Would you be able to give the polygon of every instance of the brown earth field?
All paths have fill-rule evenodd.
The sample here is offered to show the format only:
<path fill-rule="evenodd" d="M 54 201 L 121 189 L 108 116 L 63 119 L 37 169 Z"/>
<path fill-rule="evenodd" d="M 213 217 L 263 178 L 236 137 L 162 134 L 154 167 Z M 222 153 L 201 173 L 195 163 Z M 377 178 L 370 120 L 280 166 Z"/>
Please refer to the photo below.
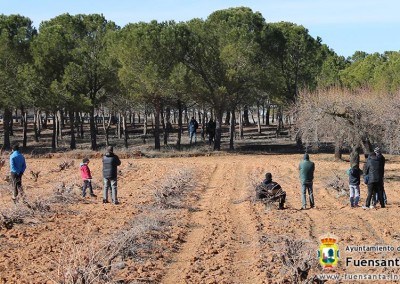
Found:
<path fill-rule="evenodd" d="M 190 283 L 255 283 L 391 283 L 400 278 L 400 270 L 395 258 L 400 257 L 400 226 L 398 219 L 400 212 L 400 157 L 386 155 L 385 189 L 388 196 L 388 207 L 375 209 L 349 208 L 346 171 L 349 166 L 348 155 L 341 161 L 335 161 L 332 154 L 310 154 L 316 165 L 314 188 L 316 208 L 301 211 L 300 186 L 298 176 L 298 164 L 302 158 L 302 154 L 222 154 L 206 156 L 170 158 L 122 158 L 122 164 L 119 168 L 118 193 L 120 204 L 102 204 L 101 153 L 90 162 L 96 197 L 81 197 L 79 166 L 81 158 L 70 158 L 61 154 L 49 154 L 47 158 L 34 158 L 27 155 L 27 169 L 23 179 L 25 197 L 14 204 L 11 200 L 11 192 L 8 180 L 8 159 L 0 172 L 0 283 L 162 283 L 167 284 Z M 287 194 L 286 210 L 277 210 L 277 204 L 267 205 L 254 199 L 254 185 L 261 181 L 267 171 L 271 172 L 275 181 L 279 182 Z M 336 235 L 340 254 L 337 266 L 329 270 L 322 268 L 316 255 L 321 243 L 320 238 L 326 234 Z M 361 184 L 361 204 L 365 203 L 367 192 L 366 185 Z M 339 280 L 321 280 L 328 275 L 342 278 Z M 362 260 L 374 260 L 362 266 Z M 357 252 L 350 250 L 363 245 Z M 392 266 L 386 266 L 392 260 Z"/>

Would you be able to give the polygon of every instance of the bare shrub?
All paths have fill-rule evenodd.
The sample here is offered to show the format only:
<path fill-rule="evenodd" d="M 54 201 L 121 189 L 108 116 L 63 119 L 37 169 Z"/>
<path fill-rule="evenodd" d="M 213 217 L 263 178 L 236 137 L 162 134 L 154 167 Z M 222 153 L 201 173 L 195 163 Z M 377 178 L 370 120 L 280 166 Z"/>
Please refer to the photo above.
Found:
<path fill-rule="evenodd" d="M 3 227 L 7 229 L 11 229 L 14 225 L 15 224 L 21 224 L 25 218 L 33 216 L 34 212 L 23 204 L 24 203 L 16 203 L 15 205 L 8 208 L 2 209 L 0 212 L 0 227 Z"/>
<path fill-rule="evenodd" d="M 152 252 L 155 248 L 157 239 L 166 238 L 166 228 L 171 224 L 166 219 L 164 212 L 159 210 L 157 215 L 151 216 L 147 214 L 141 214 L 131 223 L 131 227 L 127 230 L 120 233 L 112 239 L 114 239 L 113 250 L 119 254 L 124 259 L 130 258 L 139 261 L 146 259 Z"/>
<path fill-rule="evenodd" d="M 273 256 L 272 261 L 274 266 L 279 268 L 279 274 L 272 277 L 276 280 L 283 279 L 282 283 L 311 283 L 315 277 L 309 275 L 312 268 L 317 267 L 318 263 L 315 254 L 315 247 L 313 242 L 309 240 L 294 239 L 286 236 L 262 236 L 261 242 L 269 244 L 273 243 Z"/>
<path fill-rule="evenodd" d="M 333 189 L 337 192 L 338 196 L 341 196 L 348 195 L 348 188 L 346 185 L 346 179 L 342 177 L 337 173 L 339 172 L 333 172 L 334 176 L 333 176 L 326 180 L 325 187 L 327 189 Z"/>
<path fill-rule="evenodd" d="M 159 182 L 150 186 L 154 193 L 155 202 L 162 206 L 169 207 L 178 206 L 177 202 L 181 195 L 186 191 L 190 191 L 195 187 L 196 183 L 195 179 L 193 178 L 193 174 L 192 170 L 183 168 L 184 169 L 178 169 L 171 173 Z"/>
<path fill-rule="evenodd" d="M 52 172 L 59 172 L 67 169 L 73 166 L 74 166 L 74 160 L 71 160 L 65 159 L 58 165 L 58 169 L 52 170 Z"/>
<path fill-rule="evenodd" d="M 73 183 L 66 185 L 65 182 L 61 182 L 54 190 L 54 195 L 50 199 L 51 203 L 60 203 L 71 204 L 75 203 L 79 201 L 79 198 L 74 188 L 78 186 L 74 183 Z"/>
<path fill-rule="evenodd" d="M 22 201 L 25 206 L 34 212 L 38 212 L 43 213 L 50 212 L 50 204 L 49 200 L 44 198 L 38 197 L 37 197 L 32 201 L 31 201 L 26 198 L 25 197 Z"/>
<path fill-rule="evenodd" d="M 36 172 L 32 170 L 31 169 L 30 173 L 35 183 L 36 182 L 37 182 L 40 172 L 41 171 L 36 171 Z"/>
<path fill-rule="evenodd" d="M 107 253 L 106 246 L 101 246 L 94 244 L 88 236 L 88 239 L 82 242 L 73 241 L 69 238 L 65 239 L 60 253 L 57 259 L 49 259 L 57 268 L 54 273 L 46 275 L 47 278 L 56 283 L 110 283 L 112 277 L 108 274 L 111 268 L 108 266 L 109 260 L 109 253 Z"/>
<path fill-rule="evenodd" d="M 281 255 L 282 262 L 284 266 L 282 268 L 282 273 L 288 275 L 292 283 L 301 283 L 309 278 L 308 275 L 311 268 L 312 264 L 316 262 L 315 257 L 315 251 L 307 249 L 307 245 L 311 242 L 308 241 L 291 239 L 287 238 L 284 242 L 283 252 Z M 310 278 L 313 279 L 313 277 Z"/>
<path fill-rule="evenodd" d="M 341 148 L 351 148 L 354 153 L 359 149 L 363 149 L 366 153 L 373 149 L 371 143 L 386 144 L 393 140 L 391 135 L 394 131 L 391 125 L 398 122 L 398 110 L 392 110 L 395 115 L 390 118 L 385 114 L 392 112 L 387 111 L 387 107 L 391 105 L 392 98 L 386 94 L 383 94 L 364 88 L 356 90 L 351 90 L 334 87 L 329 89 L 319 89 L 314 92 L 303 92 L 300 94 L 293 111 L 296 117 L 297 138 L 301 140 L 306 146 L 311 148 L 314 146 L 320 147 L 323 143 L 330 142 L 335 142 L 335 149 L 338 155 Z"/>
<path fill-rule="evenodd" d="M 4 167 L 5 163 L 5 159 L 1 158 L 0 159 L 0 170 Z"/>

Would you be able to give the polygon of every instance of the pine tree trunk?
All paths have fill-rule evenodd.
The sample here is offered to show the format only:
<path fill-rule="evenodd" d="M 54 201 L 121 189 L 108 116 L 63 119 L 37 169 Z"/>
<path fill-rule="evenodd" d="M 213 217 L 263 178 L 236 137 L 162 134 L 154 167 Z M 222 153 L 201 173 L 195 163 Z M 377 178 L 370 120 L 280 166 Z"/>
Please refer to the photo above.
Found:
<path fill-rule="evenodd" d="M 27 112 L 23 109 L 21 109 L 21 119 L 23 131 L 23 143 L 22 147 L 25 148 L 27 147 L 27 116 Z"/>
<path fill-rule="evenodd" d="M 91 145 L 91 150 L 95 151 L 96 149 L 97 151 L 97 142 L 96 131 L 96 127 L 94 117 L 94 106 L 92 106 L 90 112 L 90 119 L 89 117 L 90 123 L 90 127 Z"/>
<path fill-rule="evenodd" d="M 177 147 L 179 151 L 181 148 L 181 141 L 183 129 L 183 112 L 182 103 L 179 99 L 178 102 L 178 132 Z"/>
<path fill-rule="evenodd" d="M 219 109 L 220 110 L 215 110 L 216 120 L 216 133 L 214 146 L 214 150 L 215 150 L 219 151 L 221 148 L 222 128 L 223 114 L 223 110 Z"/>
<path fill-rule="evenodd" d="M 259 130 L 257 130 L 259 134 L 263 133 L 261 131 L 261 125 L 260 110 L 259 103 L 257 103 L 257 129 Z"/>
<path fill-rule="evenodd" d="M 11 149 L 10 136 L 10 122 L 12 119 L 12 113 L 10 109 L 9 108 L 5 108 L 4 113 L 4 121 L 3 119 L 4 128 L 3 147 L 3 149 L 7 150 Z"/>
<path fill-rule="evenodd" d="M 230 141 L 229 148 L 230 150 L 234 150 L 234 146 L 235 130 L 235 112 L 234 108 L 231 112 L 230 127 Z"/>
<path fill-rule="evenodd" d="M 69 116 L 70 134 L 70 149 L 76 149 L 76 145 L 75 128 L 75 120 L 74 122 L 75 115 L 73 111 L 71 109 L 69 112 Z"/>

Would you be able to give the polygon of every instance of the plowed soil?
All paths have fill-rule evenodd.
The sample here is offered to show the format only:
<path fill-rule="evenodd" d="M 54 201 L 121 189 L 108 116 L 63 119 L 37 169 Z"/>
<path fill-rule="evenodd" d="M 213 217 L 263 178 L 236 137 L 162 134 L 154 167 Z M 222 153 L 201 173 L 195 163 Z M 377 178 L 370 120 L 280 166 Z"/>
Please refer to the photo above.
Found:
<path fill-rule="evenodd" d="M 399 181 L 400 159 L 396 156 L 386 156 L 385 189 L 388 196 L 388 207 L 375 209 L 349 208 L 347 192 L 347 180 L 345 172 L 349 166 L 349 161 L 334 161 L 331 154 L 311 154 L 310 159 L 316 163 L 314 190 L 316 208 L 301 211 L 300 186 L 298 176 L 298 164 L 302 158 L 301 154 L 232 155 L 206 157 L 122 159 L 118 183 L 119 205 L 102 204 L 101 158 L 93 158 L 89 165 L 92 171 L 96 197 L 81 197 L 79 167 L 80 159 L 68 159 L 62 156 L 40 159 L 27 157 L 27 171 L 23 178 L 25 202 L 21 199 L 16 205 L 11 200 L 10 186 L 6 180 L 9 172 L 8 163 L 1 169 L 0 198 L 1 221 L 0 226 L 0 283 L 162 283 L 166 284 L 187 283 L 319 283 L 316 276 L 323 274 L 334 274 L 344 277 L 349 274 L 366 275 L 400 275 L 399 267 L 356 266 L 345 259 L 387 259 L 399 257 L 396 247 L 400 247 L 400 228 L 398 217 L 400 212 Z M 254 200 L 254 185 L 262 180 L 266 171 L 271 172 L 274 180 L 281 184 L 287 195 L 286 210 L 277 210 L 277 204 L 267 205 Z M 341 253 L 338 266 L 332 270 L 324 271 L 318 261 L 316 253 L 320 245 L 320 237 L 326 233 L 335 234 Z M 395 252 L 349 252 L 348 246 L 363 246 L 388 245 L 394 248 Z M 366 186 L 361 184 L 361 205 L 365 202 L 367 191 Z M 347 280 L 347 283 L 366 283 L 366 280 Z M 59 165 L 65 161 L 70 165 L 61 170 Z M 36 182 L 31 172 L 40 172 Z M 393 283 L 387 279 L 373 283 Z M 339 283 L 332 280 L 326 283 Z"/>

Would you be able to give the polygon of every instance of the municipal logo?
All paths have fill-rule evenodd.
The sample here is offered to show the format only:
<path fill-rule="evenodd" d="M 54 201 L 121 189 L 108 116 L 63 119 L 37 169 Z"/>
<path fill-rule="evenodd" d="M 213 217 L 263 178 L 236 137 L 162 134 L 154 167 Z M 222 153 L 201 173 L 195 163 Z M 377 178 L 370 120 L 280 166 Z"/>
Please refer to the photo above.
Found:
<path fill-rule="evenodd" d="M 336 266 L 340 255 L 339 248 L 337 244 L 337 242 L 338 238 L 331 234 L 327 234 L 320 237 L 320 239 L 321 243 L 317 252 L 318 257 L 319 261 L 323 268 L 324 269 L 331 269 Z"/>

